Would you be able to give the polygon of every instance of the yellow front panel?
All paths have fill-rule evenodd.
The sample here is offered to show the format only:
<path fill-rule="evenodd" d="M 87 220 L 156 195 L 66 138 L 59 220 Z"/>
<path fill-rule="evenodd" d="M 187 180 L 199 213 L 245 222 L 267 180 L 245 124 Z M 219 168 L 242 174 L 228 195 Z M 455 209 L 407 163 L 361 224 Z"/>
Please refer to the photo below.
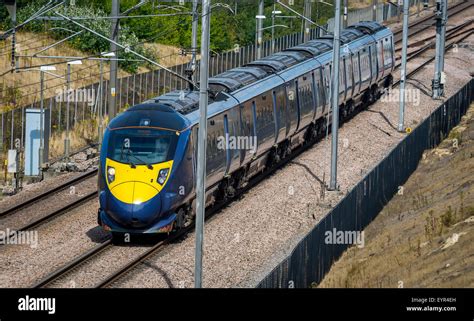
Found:
<path fill-rule="evenodd" d="M 134 196 L 133 194 L 135 182 L 126 182 L 119 184 L 115 185 L 113 189 L 111 189 L 112 194 L 118 199 L 123 202 L 128 204 L 132 204 L 134 200 Z"/>
<path fill-rule="evenodd" d="M 135 182 L 134 191 L 133 203 L 136 204 L 140 204 L 149 200 L 158 194 L 158 190 L 151 186 L 151 185 L 139 182 Z"/>
<path fill-rule="evenodd" d="M 153 164 L 153 169 L 149 169 L 146 165 L 137 165 L 134 169 L 128 164 L 117 162 L 107 158 L 105 171 L 107 184 L 113 196 L 125 203 L 130 204 L 139 204 L 147 201 L 156 196 L 167 182 L 169 178 L 172 169 L 173 161 L 170 161 L 158 164 Z M 157 181 L 158 175 L 161 169 L 166 169 L 166 168 L 170 169 L 164 185 L 160 185 Z M 110 183 L 107 177 L 107 171 L 109 167 L 113 167 L 115 170 L 115 180 Z"/>

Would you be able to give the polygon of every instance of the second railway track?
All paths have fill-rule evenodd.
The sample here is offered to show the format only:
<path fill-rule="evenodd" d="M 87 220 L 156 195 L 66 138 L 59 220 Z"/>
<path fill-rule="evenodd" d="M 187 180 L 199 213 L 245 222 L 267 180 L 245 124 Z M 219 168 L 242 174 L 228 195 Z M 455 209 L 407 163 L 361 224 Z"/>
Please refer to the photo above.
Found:
<path fill-rule="evenodd" d="M 47 199 L 53 196 L 57 193 L 65 190 L 85 180 L 97 175 L 97 170 L 92 170 L 86 172 L 55 187 L 44 192 L 34 196 L 20 203 L 14 205 L 0 212 L 0 219 L 25 209 L 39 202 Z"/>

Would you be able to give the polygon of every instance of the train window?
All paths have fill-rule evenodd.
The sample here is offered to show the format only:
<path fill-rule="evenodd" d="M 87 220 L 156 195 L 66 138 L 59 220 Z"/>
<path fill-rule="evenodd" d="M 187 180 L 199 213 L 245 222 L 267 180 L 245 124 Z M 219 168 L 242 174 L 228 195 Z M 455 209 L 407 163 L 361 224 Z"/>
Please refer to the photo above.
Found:
<path fill-rule="evenodd" d="M 225 150 L 225 131 L 224 127 L 223 118 L 220 114 L 208 122 L 210 123 L 213 119 L 215 125 L 209 128 L 207 145 L 206 154 L 208 159 L 207 162 L 207 172 L 208 174 L 220 169 L 221 167 L 225 165 L 225 159 L 226 155 Z"/>
<path fill-rule="evenodd" d="M 392 63 L 391 50 L 391 45 L 388 41 L 388 37 L 383 45 L 383 49 L 384 67 L 386 68 L 390 67 Z"/>
<path fill-rule="evenodd" d="M 178 138 L 175 132 L 170 131 L 150 129 L 151 130 L 124 129 L 116 130 L 110 132 L 109 144 L 108 146 L 107 157 L 115 161 L 123 163 L 132 163 L 136 165 L 155 164 L 167 161 L 173 158 Z"/>
<path fill-rule="evenodd" d="M 346 79 L 346 83 L 347 89 L 348 91 L 352 89 L 352 81 L 353 83 L 352 76 L 352 65 L 350 57 L 347 57 L 345 60 L 345 65 L 346 73 L 345 75 Z"/>

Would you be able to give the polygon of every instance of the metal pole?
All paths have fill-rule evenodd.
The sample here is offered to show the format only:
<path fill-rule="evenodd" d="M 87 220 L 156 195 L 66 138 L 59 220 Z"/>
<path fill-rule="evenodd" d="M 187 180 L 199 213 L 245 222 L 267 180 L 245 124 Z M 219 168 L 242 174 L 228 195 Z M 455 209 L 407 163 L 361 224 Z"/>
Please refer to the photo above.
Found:
<path fill-rule="evenodd" d="M 192 51 L 191 69 L 192 71 L 192 80 L 195 84 L 196 80 L 196 68 L 197 56 L 198 26 L 199 19 L 198 14 L 198 0 L 193 0 L 192 32 L 192 45 L 191 43 Z"/>
<path fill-rule="evenodd" d="M 372 8 L 372 20 L 375 21 L 377 20 L 377 2 L 379 1 L 375 0 L 372 0 L 373 7 Z"/>
<path fill-rule="evenodd" d="M 331 87 L 332 103 L 332 134 L 331 157 L 331 173 L 329 190 L 338 190 L 337 181 L 337 157 L 338 147 L 339 107 L 339 71 L 340 49 L 340 4 L 341 0 L 335 0 L 335 10 L 333 51 L 332 64 L 333 68 L 332 71 L 332 83 Z"/>
<path fill-rule="evenodd" d="M 113 59 L 110 63 L 110 81 L 109 92 L 110 90 L 109 98 L 108 111 L 109 121 L 116 116 L 116 90 L 118 67 L 118 61 Z M 118 47 L 116 44 L 119 40 L 118 36 L 119 30 L 119 19 L 113 19 L 112 23 L 111 36 L 110 38 L 114 41 L 110 43 L 110 51 L 115 53 L 117 59 L 118 57 Z M 120 0 L 112 0 L 112 7 L 111 16 L 115 17 L 119 16 L 120 12 Z"/>
<path fill-rule="evenodd" d="M 99 92 L 99 96 L 100 102 L 99 100 L 98 122 L 99 120 L 98 129 L 98 143 L 100 144 L 102 143 L 103 127 L 103 96 L 104 98 L 103 91 L 103 60 L 100 60 L 100 75 Z"/>
<path fill-rule="evenodd" d="M 43 161 L 44 153 L 44 118 L 43 120 L 44 112 L 44 72 L 40 70 L 40 137 L 39 158 L 39 175 L 41 175 Z"/>
<path fill-rule="evenodd" d="M 405 101 L 405 94 L 406 72 L 407 54 L 408 32 L 409 24 L 408 26 L 409 20 L 409 0 L 405 0 L 403 6 L 403 29 L 402 54 L 401 70 L 400 89 L 400 99 L 399 114 L 399 118 L 398 131 L 404 131 L 404 123 Z"/>
<path fill-rule="evenodd" d="M 14 113 L 15 109 L 14 107 L 11 111 L 11 127 L 10 138 L 11 142 L 10 143 L 11 149 L 14 149 Z"/>
<path fill-rule="evenodd" d="M 256 18 L 256 59 L 260 59 L 262 56 L 262 52 L 261 48 L 262 44 L 263 30 L 262 31 L 263 25 L 263 20 L 261 16 L 265 15 L 264 14 L 264 0 L 259 0 L 258 11 L 258 18 Z"/>
<path fill-rule="evenodd" d="M 348 0 L 344 0 L 343 3 L 344 8 L 343 9 L 343 28 L 347 28 L 348 24 L 348 20 L 347 22 L 348 16 Z"/>
<path fill-rule="evenodd" d="M 432 97 L 437 98 L 444 95 L 444 84 L 445 80 L 444 73 L 444 65 L 445 43 L 445 37 L 447 17 L 447 5 L 446 0 L 436 0 L 436 9 L 435 13 L 436 17 L 436 44 L 435 67 L 435 72 L 434 77 L 432 81 Z"/>
<path fill-rule="evenodd" d="M 67 85 L 66 100 L 66 135 L 64 145 L 65 143 L 65 155 L 66 161 L 69 161 L 70 151 L 70 102 L 69 95 L 70 87 L 71 65 L 67 63 L 67 70 L 66 81 Z"/>
<path fill-rule="evenodd" d="M 209 68 L 208 70 L 209 60 L 210 24 L 210 0 L 203 0 L 202 5 L 202 25 L 201 48 L 200 75 L 200 87 L 199 108 L 200 114 L 198 138 L 197 184 L 196 220 L 195 257 L 195 288 L 202 288 L 202 259 L 204 232 L 205 206 L 206 168 L 207 123 L 208 88 Z"/>
<path fill-rule="evenodd" d="M 304 20 L 304 38 L 303 42 L 306 42 L 310 40 L 310 22 L 309 24 L 308 20 Z M 305 16 L 310 19 L 311 19 L 312 15 L 312 1 L 310 0 L 305 0 Z M 346 1 L 348 0 L 344 0 Z"/>
<path fill-rule="evenodd" d="M 15 68 L 16 64 L 16 34 L 17 14 L 16 15 L 17 10 L 17 6 L 16 1 L 15 1 L 9 0 L 11 1 L 6 1 L 5 5 L 9 13 L 11 18 L 12 36 L 12 50 L 11 65 L 12 69 Z"/>
<path fill-rule="evenodd" d="M 2 111 L 1 115 L 2 119 L 1 122 L 0 139 L 0 150 L 4 149 L 3 148 L 4 138 L 4 114 Z"/>
<path fill-rule="evenodd" d="M 400 22 L 400 18 L 402 10 L 402 7 L 404 0 L 398 0 L 397 11 L 397 21 Z"/>
<path fill-rule="evenodd" d="M 275 17 L 276 5 L 275 0 L 273 4 L 272 16 L 272 20 L 271 37 L 271 53 L 273 54 L 275 51 Z"/>

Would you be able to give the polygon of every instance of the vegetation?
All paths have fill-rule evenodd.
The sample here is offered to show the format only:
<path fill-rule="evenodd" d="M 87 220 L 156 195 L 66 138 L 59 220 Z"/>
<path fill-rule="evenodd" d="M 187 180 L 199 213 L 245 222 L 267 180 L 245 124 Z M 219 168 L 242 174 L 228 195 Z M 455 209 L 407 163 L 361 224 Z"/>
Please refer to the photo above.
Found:
<path fill-rule="evenodd" d="M 176 15 L 156 17 L 122 19 L 120 33 L 120 43 L 128 46 L 152 59 L 159 60 L 152 51 L 142 46 L 143 43 L 154 42 L 171 45 L 185 49 L 190 47 L 191 31 L 191 3 L 187 0 L 181 13 L 169 9 L 157 8 L 158 4 L 167 5 L 178 5 L 178 2 L 173 3 L 161 1 L 148 1 L 148 3 L 132 11 L 130 15 L 145 15 L 169 13 L 175 13 Z M 239 46 L 247 45 L 253 42 L 255 37 L 255 14 L 257 10 L 257 2 L 253 0 L 219 0 L 223 3 L 236 10 L 235 15 L 225 8 L 217 7 L 213 9 L 211 17 L 211 51 L 220 52 Z M 111 14 L 111 0 L 75 0 L 75 6 L 66 6 L 58 7 L 58 11 L 71 17 L 78 16 L 92 18 L 80 21 L 87 26 L 104 35 L 109 35 L 111 28 L 111 19 L 97 19 Z M 38 32 L 46 32 L 58 39 L 62 39 L 72 34 L 62 29 L 51 29 L 57 26 L 79 32 L 79 27 L 69 22 L 63 21 L 44 21 L 36 20 L 23 27 L 27 30 Z M 87 32 L 84 32 L 68 41 L 72 46 L 87 53 L 94 54 L 108 50 L 109 42 Z M 40 9 L 48 0 L 31 1 L 18 0 L 18 23 L 22 22 Z M 277 19 L 275 23 L 287 25 L 289 28 L 275 28 L 276 37 L 302 30 L 302 19 Z M 315 3 L 312 18 L 322 24 L 332 15 L 332 7 Z M 9 25 L 8 15 L 4 7 L 0 5 L 0 28 L 7 29 Z M 137 4 L 139 0 L 120 0 L 121 12 L 131 8 Z M 138 62 L 121 62 L 121 67 L 128 71 L 133 72 L 137 70 Z M 265 4 L 265 15 L 270 18 L 273 7 L 273 1 L 267 0 Z M 303 11 L 304 0 L 295 0 L 293 8 L 299 12 Z M 292 16 L 291 12 L 281 7 L 276 8 L 282 11 L 283 15 Z M 270 39 L 271 33 L 267 29 L 264 33 L 264 39 Z M 135 58 L 129 53 L 121 53 L 122 58 Z M 264 26 L 271 26 L 271 19 L 265 19 Z M 52 12 L 45 15 L 54 15 Z"/>

